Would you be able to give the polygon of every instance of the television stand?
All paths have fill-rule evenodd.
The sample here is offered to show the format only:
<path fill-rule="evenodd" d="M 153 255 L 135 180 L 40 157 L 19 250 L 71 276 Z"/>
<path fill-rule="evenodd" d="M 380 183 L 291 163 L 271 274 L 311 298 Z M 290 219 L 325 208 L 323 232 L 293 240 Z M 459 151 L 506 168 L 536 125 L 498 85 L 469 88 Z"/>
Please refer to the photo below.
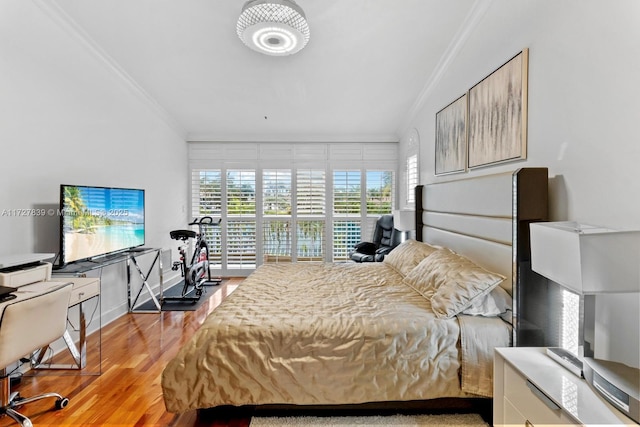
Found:
<path fill-rule="evenodd" d="M 92 259 L 72 262 L 67 264 L 54 267 L 54 274 L 65 275 L 76 275 L 80 276 L 85 274 L 88 272 L 96 270 L 101 270 L 105 267 L 127 260 L 127 253 L 118 253 L 107 257 L 107 256 L 96 259 Z"/>
<path fill-rule="evenodd" d="M 162 298 L 163 280 L 162 264 L 161 255 L 162 249 L 154 248 L 133 248 L 127 252 L 127 282 L 128 308 L 128 312 L 147 313 L 157 313 L 161 312 L 161 305 L 158 299 L 153 292 L 148 282 L 148 278 L 157 263 L 159 278 L 160 295 Z M 134 265 L 142 281 L 142 285 L 139 290 L 133 302 L 131 300 L 131 271 L 130 264 Z M 138 301 L 144 289 L 146 289 L 156 309 L 154 310 L 144 310 L 136 309 Z M 138 263 L 136 257 L 145 254 L 152 253 L 155 252 L 155 256 L 145 275 Z"/>
<path fill-rule="evenodd" d="M 152 249 L 144 247 L 137 247 L 133 248 L 130 248 L 128 252 L 138 253 L 139 252 L 145 252 L 151 250 L 153 250 Z"/>
<path fill-rule="evenodd" d="M 102 268 L 122 262 L 126 262 L 127 286 L 127 296 L 128 312 L 149 313 L 157 313 L 161 312 L 161 305 L 158 299 L 152 291 L 148 279 L 154 267 L 158 268 L 160 293 L 162 293 L 163 285 L 163 276 L 161 255 L 162 249 L 158 248 L 141 247 L 111 255 L 97 259 L 74 262 L 58 268 L 53 273 L 57 275 L 82 276 L 91 271 L 99 270 L 101 277 Z M 147 291 L 157 310 L 137 310 L 138 301 L 142 294 L 143 290 Z M 131 263 L 135 267 L 142 281 L 142 285 L 133 299 L 132 292 L 132 280 Z M 156 253 L 151 265 L 147 271 L 143 272 L 137 259 L 143 255 Z"/>

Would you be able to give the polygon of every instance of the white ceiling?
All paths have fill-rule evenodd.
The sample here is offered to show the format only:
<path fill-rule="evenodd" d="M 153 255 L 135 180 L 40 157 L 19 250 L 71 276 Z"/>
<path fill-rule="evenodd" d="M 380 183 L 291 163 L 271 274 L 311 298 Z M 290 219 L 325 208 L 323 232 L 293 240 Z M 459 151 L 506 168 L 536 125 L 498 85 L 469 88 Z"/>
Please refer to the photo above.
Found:
<path fill-rule="evenodd" d="M 56 0 L 50 8 L 57 18 L 78 35 L 127 82 L 180 130 L 188 141 L 397 141 L 407 123 L 461 44 L 486 0 L 299 0 L 311 28 L 311 40 L 304 50 L 293 56 L 271 57 L 249 50 L 237 37 L 235 28 L 244 0 Z"/>

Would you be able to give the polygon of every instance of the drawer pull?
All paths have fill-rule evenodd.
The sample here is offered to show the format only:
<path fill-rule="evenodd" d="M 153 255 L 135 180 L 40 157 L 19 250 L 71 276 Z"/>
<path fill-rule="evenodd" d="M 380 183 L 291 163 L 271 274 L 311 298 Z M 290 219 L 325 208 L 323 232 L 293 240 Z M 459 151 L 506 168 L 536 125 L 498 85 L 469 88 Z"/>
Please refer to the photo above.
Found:
<path fill-rule="evenodd" d="M 528 420 L 526 420 L 525 423 L 525 427 L 534 427 L 534 425 Z"/>
<path fill-rule="evenodd" d="M 527 379 L 526 384 L 527 386 L 532 392 L 535 395 L 548 407 L 553 410 L 560 410 L 561 408 L 554 402 L 543 392 L 537 388 L 537 387 Z"/>

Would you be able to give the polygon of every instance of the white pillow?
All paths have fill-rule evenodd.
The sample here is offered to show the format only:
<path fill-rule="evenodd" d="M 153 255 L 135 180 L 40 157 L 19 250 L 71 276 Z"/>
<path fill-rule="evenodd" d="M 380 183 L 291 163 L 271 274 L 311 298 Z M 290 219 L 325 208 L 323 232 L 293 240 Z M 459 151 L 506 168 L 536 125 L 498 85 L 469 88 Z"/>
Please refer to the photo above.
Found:
<path fill-rule="evenodd" d="M 462 311 L 462 314 L 470 315 L 491 317 L 498 316 L 512 310 L 512 298 L 505 289 L 499 286 L 492 290 L 482 298 L 477 299 L 466 309 Z"/>

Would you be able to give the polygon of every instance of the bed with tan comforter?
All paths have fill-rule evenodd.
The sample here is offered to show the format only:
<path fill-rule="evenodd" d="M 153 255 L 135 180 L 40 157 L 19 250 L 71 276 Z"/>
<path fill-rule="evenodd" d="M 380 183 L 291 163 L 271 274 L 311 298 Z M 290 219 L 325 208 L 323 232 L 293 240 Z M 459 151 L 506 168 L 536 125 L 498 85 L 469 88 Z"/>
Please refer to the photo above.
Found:
<path fill-rule="evenodd" d="M 459 261 L 457 253 L 409 240 L 398 247 L 382 263 L 264 264 L 251 275 L 209 315 L 201 327 L 168 364 L 163 372 L 162 387 L 167 410 L 176 413 L 225 405 L 253 405 L 276 404 L 314 405 L 353 404 L 370 402 L 422 400 L 443 397 L 491 397 L 493 347 L 509 345 L 510 325 L 500 318 L 494 305 L 500 306 L 497 285 L 503 278 Z"/>

